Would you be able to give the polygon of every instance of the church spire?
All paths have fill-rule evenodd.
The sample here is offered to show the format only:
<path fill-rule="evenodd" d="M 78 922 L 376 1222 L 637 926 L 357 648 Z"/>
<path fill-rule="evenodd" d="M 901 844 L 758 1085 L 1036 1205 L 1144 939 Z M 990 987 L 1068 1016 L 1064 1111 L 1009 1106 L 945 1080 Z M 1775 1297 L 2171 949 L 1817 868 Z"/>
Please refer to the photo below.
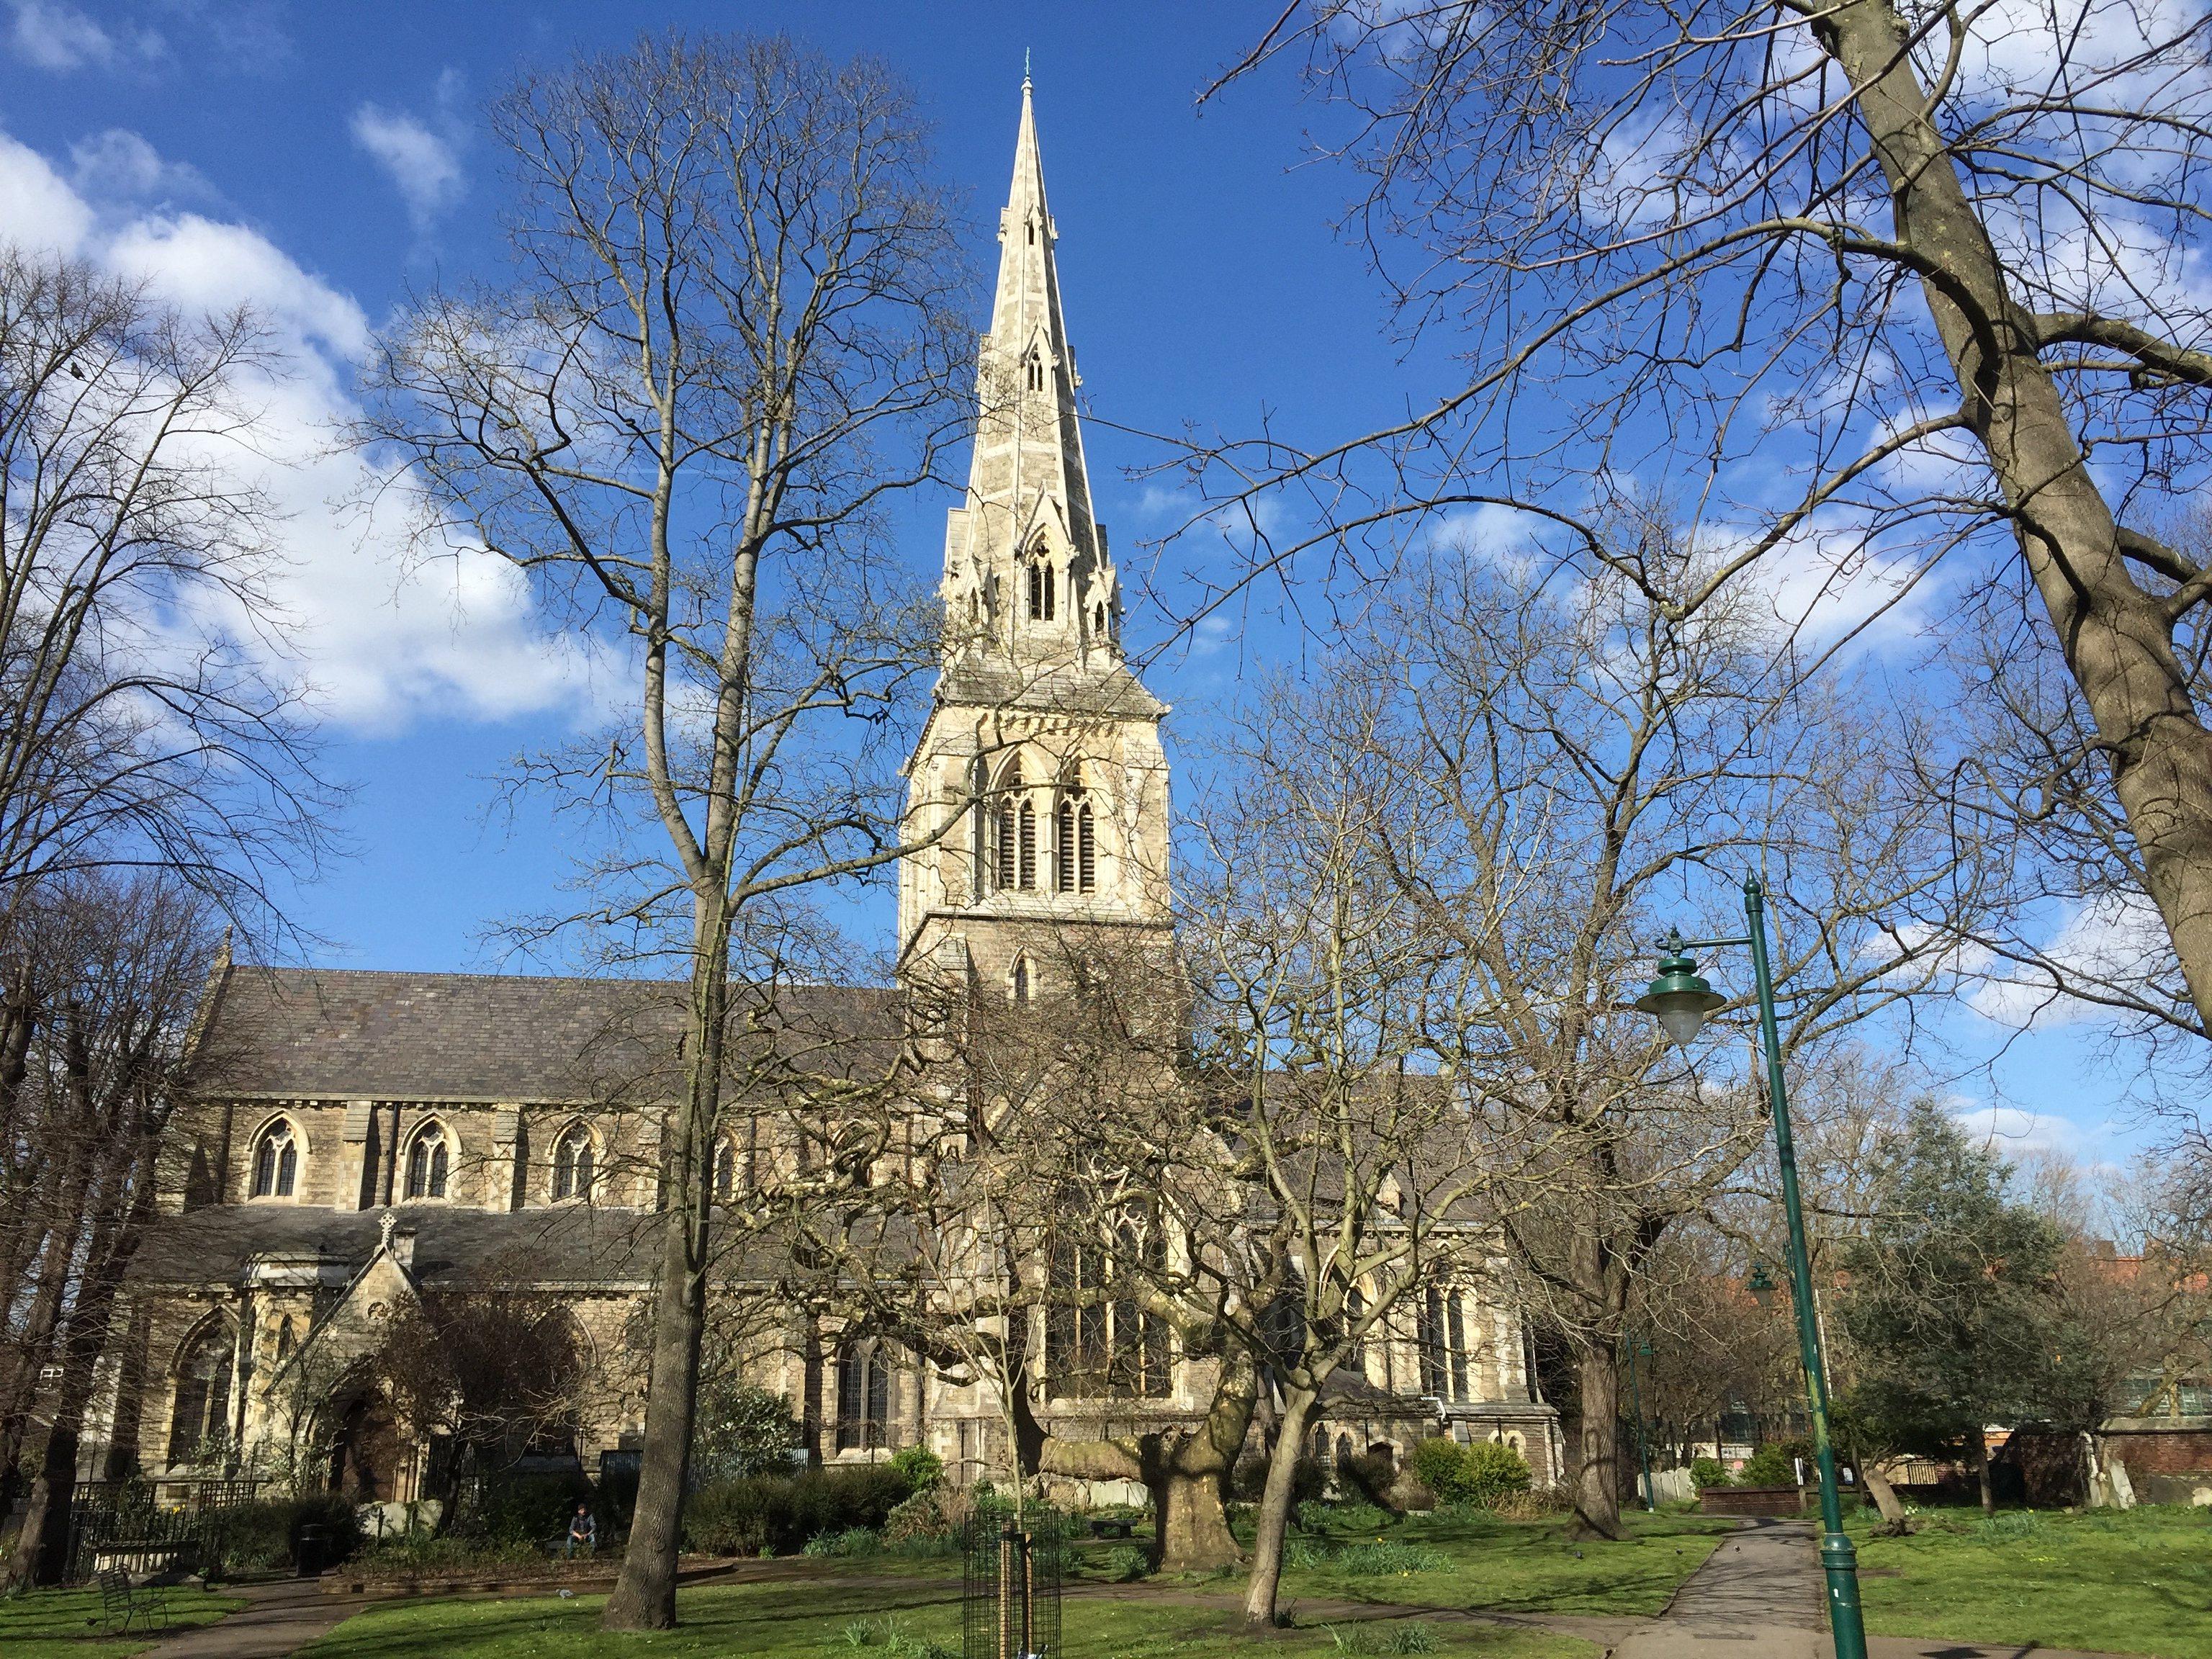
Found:
<path fill-rule="evenodd" d="M 1074 393 L 1081 383 L 1066 337 L 1056 267 L 1056 228 L 1048 205 L 1030 81 L 1025 70 L 1012 183 L 1000 226 L 1000 254 L 990 329 L 979 347 L 979 421 L 966 499 L 948 526 L 944 590 L 951 635 L 967 651 L 1027 662 L 1113 658 L 1120 606 L 1103 529 L 1094 520 Z"/>

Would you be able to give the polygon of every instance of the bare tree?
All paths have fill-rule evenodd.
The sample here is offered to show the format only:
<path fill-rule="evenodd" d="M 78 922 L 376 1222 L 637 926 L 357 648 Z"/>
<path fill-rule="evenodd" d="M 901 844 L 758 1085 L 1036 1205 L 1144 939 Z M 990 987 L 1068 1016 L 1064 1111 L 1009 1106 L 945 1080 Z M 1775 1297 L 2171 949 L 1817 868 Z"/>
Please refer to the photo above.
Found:
<path fill-rule="evenodd" d="M 1200 810 L 1182 933 L 1200 997 L 1196 1133 L 1167 1139 L 1146 1124 L 1136 1135 L 1164 1143 L 1156 1181 L 1186 1248 L 1165 1265 L 1218 1297 L 1231 1339 L 1261 1366 L 1273 1432 L 1243 1610 L 1248 1628 L 1273 1626 L 1297 1466 L 1327 1384 L 1426 1290 L 1484 1275 L 1500 1249 L 1494 1222 L 1522 1202 L 1528 1146 L 1510 1127 L 1488 1126 L 1472 1079 L 1436 1061 L 1437 1003 L 1452 999 L 1451 935 L 1440 931 L 1396 866 L 1403 828 L 1418 810 L 1406 775 L 1385 754 L 1391 704 L 1355 684 L 1303 696 L 1285 685 L 1264 695 L 1224 755 L 1229 781 Z"/>
<path fill-rule="evenodd" d="M 1214 455 L 1232 492 L 1289 484 L 1310 491 L 1324 537 L 1458 503 L 1490 501 L 1531 510 L 1557 526 L 1559 549 L 1590 565 L 1613 562 L 1583 510 L 1636 479 L 1664 485 L 1726 555 L 1698 585 L 1657 596 L 1685 615 L 1753 566 L 1834 599 L 1847 621 L 1936 592 L 1977 594 L 2004 618 L 2002 648 L 1931 668 L 1942 675 L 2001 673 L 1992 706 L 2030 717 L 2028 732 L 1987 771 L 1971 760 L 1939 781 L 1978 809 L 2054 825 L 2094 855 L 2087 897 L 2137 902 L 2171 940 L 2171 974 L 2061 972 L 2095 1003 L 2118 977 L 2151 993 L 2122 1003 L 2201 1033 L 2212 1006 L 2212 737 L 2204 728 L 2203 538 L 2165 531 L 2204 469 L 2210 313 L 2186 273 L 2203 249 L 2212 90 L 2204 15 L 2132 0 L 2017 5 L 1810 0 L 1518 7 L 1323 0 L 1290 7 L 1224 81 L 1289 52 L 1347 119 L 1324 143 L 1365 179 L 1348 227 L 1372 255 L 1407 331 L 1451 337 L 1466 378 L 1410 420 L 1326 447 L 1235 445 Z M 1299 547 L 1262 539 L 1255 556 L 1277 567 Z"/>
<path fill-rule="evenodd" d="M 469 534 L 525 571 L 621 665 L 631 708 L 586 748 L 528 763 L 524 778 L 603 814 L 608 850 L 588 872 L 600 902 L 581 915 L 639 955 L 667 950 L 688 988 L 684 1071 L 661 1139 L 665 1200 L 644 1456 L 633 1539 L 605 1621 L 615 1629 L 672 1624 L 675 1554 L 706 1297 L 712 1140 L 720 1114 L 732 991 L 757 936 L 783 938 L 810 884 L 857 878 L 898 854 L 897 811 L 878 736 L 897 695 L 932 657 L 883 547 L 883 510 L 899 490 L 930 478 L 943 445 L 962 434 L 959 380 L 968 343 L 951 306 L 963 275 L 945 198 L 928 178 L 921 128 L 904 89 L 872 60 L 836 66 L 783 39 L 666 37 L 518 83 L 491 110 L 518 188 L 509 239 L 519 273 L 507 287 L 435 296 L 411 308 L 379 357 L 379 406 L 361 436 L 393 447 L 423 495 L 425 548 Z"/>
<path fill-rule="evenodd" d="M 117 1292 L 153 1206 L 161 1133 L 191 1079 L 219 1077 L 222 1057 L 194 1044 L 191 1023 L 215 945 L 205 899 L 155 877 L 83 876 L 41 883 L 33 896 L 17 893 L 0 946 L 7 992 L 0 1002 L 0 1493 L 14 1495 L 40 1396 L 51 1403 L 20 1543 L 8 1566 L 13 1583 L 51 1582 L 60 1569 L 82 1419 Z"/>
<path fill-rule="evenodd" d="M 322 850 L 331 793 L 315 775 L 301 689 L 269 672 L 288 623 L 270 585 L 280 564 L 276 507 L 253 482 L 254 387 L 274 367 L 252 313 L 195 318 L 82 264 L 0 244 L 0 908 L 40 880 L 104 869 L 158 868 L 217 900 L 244 922 L 261 919 L 269 873 L 309 867 Z"/>
<path fill-rule="evenodd" d="M 1385 769 L 1401 808 L 1376 820 L 1381 855 L 1433 947 L 1437 965 L 1420 1008 L 1424 1050 L 1479 1091 L 1478 1132 L 1499 1142 L 1511 1167 L 1541 1170 L 1531 1200 L 1498 1213 L 1538 1315 L 1564 1334 L 1574 1357 L 1583 1411 L 1573 1462 L 1581 1522 L 1607 1534 L 1617 1532 L 1617 1360 L 1632 1288 L 1652 1249 L 1678 1218 L 1705 1212 L 1765 1134 L 1759 1072 L 1702 1077 L 1634 1007 L 1663 921 L 1709 938 L 1740 933 L 1741 914 L 1702 876 L 1709 865 L 1763 870 L 1773 903 L 1785 1052 L 1805 1058 L 1861 1021 L 1944 988 L 1960 931 L 2005 896 L 2005 851 L 1960 838 L 1942 805 L 1915 789 L 1905 755 L 1940 750 L 1943 731 L 1911 701 L 1796 674 L 1748 602 L 1710 598 L 1691 617 L 1652 597 L 1701 584 L 1705 556 L 1650 518 L 1617 522 L 1615 559 L 1636 571 L 1550 586 L 1545 566 L 1498 548 L 1448 549 L 1408 566 L 1333 668 L 1334 687 L 1309 713 L 1313 744 Z"/>

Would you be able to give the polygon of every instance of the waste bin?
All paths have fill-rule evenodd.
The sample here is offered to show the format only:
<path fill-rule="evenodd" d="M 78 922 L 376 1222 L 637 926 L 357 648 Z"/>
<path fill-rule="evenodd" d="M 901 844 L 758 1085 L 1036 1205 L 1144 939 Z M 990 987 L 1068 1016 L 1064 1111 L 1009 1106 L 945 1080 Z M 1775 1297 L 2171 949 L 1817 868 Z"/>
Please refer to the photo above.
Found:
<path fill-rule="evenodd" d="M 319 1576 L 329 1564 L 330 1548 L 330 1535 L 328 1528 L 317 1525 L 305 1525 L 299 1529 L 295 1546 L 295 1558 L 297 1575 L 302 1578 Z"/>

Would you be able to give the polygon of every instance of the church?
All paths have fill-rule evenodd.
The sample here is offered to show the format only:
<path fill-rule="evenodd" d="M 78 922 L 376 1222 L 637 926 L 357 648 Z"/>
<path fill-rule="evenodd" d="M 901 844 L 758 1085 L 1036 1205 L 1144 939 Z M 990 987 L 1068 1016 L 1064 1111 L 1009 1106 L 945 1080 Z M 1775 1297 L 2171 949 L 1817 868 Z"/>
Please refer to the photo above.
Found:
<path fill-rule="evenodd" d="M 172 1119 L 152 1222 L 118 1303 L 84 1434 L 82 1479 L 257 1477 L 293 1486 L 333 1486 L 365 1503 L 408 1501 L 425 1491 L 435 1449 L 412 1437 L 370 1361 L 424 1298 L 500 1292 L 556 1308 L 584 1376 L 574 1412 L 524 1449 L 607 1475 L 634 1462 L 641 1438 L 658 1176 L 652 1103 L 612 1104 L 608 1077 L 647 1078 L 683 1027 L 664 986 L 617 980 L 280 968 L 220 961 L 210 977 L 194 1032 L 215 1079 Z M 1019 1007 L 1057 970 L 1042 941 L 1167 949 L 1170 779 L 1161 728 L 1167 714 L 1121 654 L 1122 604 L 1105 526 L 1095 519 L 1031 95 L 1025 83 L 989 329 L 979 351 L 982 410 L 963 501 L 948 513 L 943 555 L 945 643 L 933 705 L 907 771 L 911 820 L 945 828 L 899 869 L 898 973 Z M 1443 1434 L 1516 1445 L 1541 1485 L 1559 1478 L 1557 1416 L 1537 1395 L 1521 1314 L 1473 1279 L 1412 1305 L 1325 1398 L 1315 1445 L 1323 1456 Z M 985 1382 L 955 1382 L 890 1343 L 801 1322 L 746 1361 L 750 1380 L 787 1395 L 815 1460 L 863 1460 L 917 1443 L 938 1451 L 957 1481 L 1006 1474 L 1006 1441 Z M 1151 1362 L 1111 1389 L 1054 1347 L 1048 1318 L 1036 1331 L 1036 1415 L 1045 1422 L 1188 1419 L 1206 1411 L 1205 1363 L 1121 1340 Z M 899 991 L 818 987 L 797 993 L 799 1017 L 859 1042 L 896 1039 Z M 716 1192 L 736 1191 L 768 1148 L 757 1116 L 717 1145 Z"/>

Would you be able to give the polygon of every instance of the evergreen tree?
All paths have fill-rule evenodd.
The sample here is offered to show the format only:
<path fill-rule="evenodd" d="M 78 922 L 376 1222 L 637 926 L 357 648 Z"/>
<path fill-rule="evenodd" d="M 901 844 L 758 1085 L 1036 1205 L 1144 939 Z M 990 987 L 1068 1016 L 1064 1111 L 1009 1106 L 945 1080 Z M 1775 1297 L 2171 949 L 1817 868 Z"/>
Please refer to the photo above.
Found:
<path fill-rule="evenodd" d="M 2051 1221 L 2011 1198 L 2009 1164 L 1974 1144 L 1935 1105 L 1925 1100 L 1911 1107 L 1904 1129 L 1877 1153 L 1873 1188 L 1875 1212 L 1866 1236 L 1846 1245 L 1841 1258 L 1849 1282 L 1839 1311 L 1855 1350 L 1856 1376 L 1847 1400 L 1849 1420 L 1873 1449 L 1967 1457 L 1974 1466 L 1984 1511 L 1991 1507 L 1984 1425 L 2045 1417 L 2065 1393 L 2059 1359 L 2062 1313 L 2056 1281 L 2063 1237 Z"/>

